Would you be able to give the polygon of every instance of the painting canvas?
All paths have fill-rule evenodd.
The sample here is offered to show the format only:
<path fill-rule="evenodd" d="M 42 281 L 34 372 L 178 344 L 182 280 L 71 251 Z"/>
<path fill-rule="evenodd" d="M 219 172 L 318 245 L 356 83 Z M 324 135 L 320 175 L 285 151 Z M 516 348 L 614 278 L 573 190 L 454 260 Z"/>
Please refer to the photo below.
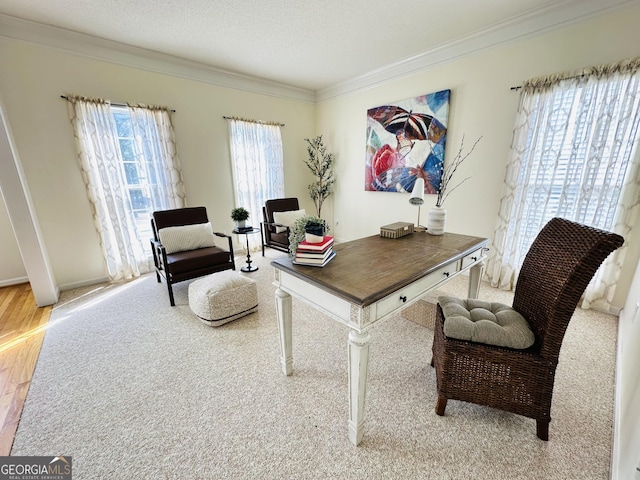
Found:
<path fill-rule="evenodd" d="M 425 194 L 435 194 L 438 190 L 443 170 L 449 107 L 450 90 L 445 90 L 390 104 L 369 109 L 367 113 L 366 155 L 365 166 L 365 191 L 411 192 L 417 178 L 423 178 L 425 182 Z"/>

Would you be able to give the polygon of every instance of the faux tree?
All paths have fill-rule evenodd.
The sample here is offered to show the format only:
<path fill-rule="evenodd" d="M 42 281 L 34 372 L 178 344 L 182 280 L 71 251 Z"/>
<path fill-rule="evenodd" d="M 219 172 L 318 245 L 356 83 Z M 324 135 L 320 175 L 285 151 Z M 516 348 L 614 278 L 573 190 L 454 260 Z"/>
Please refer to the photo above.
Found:
<path fill-rule="evenodd" d="M 327 152 L 321 135 L 313 139 L 304 139 L 308 144 L 308 157 L 305 161 L 305 163 L 315 178 L 314 182 L 308 186 L 309 194 L 315 205 L 317 216 L 321 217 L 321 209 L 324 201 L 332 192 L 332 186 L 335 181 L 333 170 L 334 155 Z"/>

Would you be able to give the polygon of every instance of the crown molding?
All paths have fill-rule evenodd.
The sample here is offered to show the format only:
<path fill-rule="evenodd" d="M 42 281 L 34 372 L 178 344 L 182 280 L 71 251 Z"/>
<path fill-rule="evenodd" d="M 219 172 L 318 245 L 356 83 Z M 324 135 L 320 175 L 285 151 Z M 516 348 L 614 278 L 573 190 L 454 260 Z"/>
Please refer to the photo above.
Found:
<path fill-rule="evenodd" d="M 309 90 L 217 68 L 201 63 L 93 36 L 18 18 L 0 13 L 0 37 L 8 38 L 41 45 L 76 55 L 154 72 L 250 92 L 305 102 L 315 102 L 315 93 Z"/>
<path fill-rule="evenodd" d="M 640 0 L 569 0 L 562 2 L 557 2 L 544 8 L 516 17 L 485 30 L 480 31 L 446 44 L 441 45 L 423 53 L 391 64 L 316 92 L 316 101 L 320 102 L 358 91 L 373 88 L 389 81 L 405 77 L 420 71 L 490 48 L 531 37 L 622 8 L 640 4 Z"/>
<path fill-rule="evenodd" d="M 440 45 L 421 54 L 393 63 L 340 83 L 314 92 L 310 90 L 222 69 L 194 61 L 93 36 L 30 21 L 0 13 L 0 36 L 37 44 L 76 55 L 154 72 L 235 89 L 287 99 L 314 103 L 378 86 L 386 82 L 404 77 L 474 53 L 508 43 L 528 38 L 625 7 L 640 4 L 640 0 L 566 0 L 557 2 L 448 43 Z"/>

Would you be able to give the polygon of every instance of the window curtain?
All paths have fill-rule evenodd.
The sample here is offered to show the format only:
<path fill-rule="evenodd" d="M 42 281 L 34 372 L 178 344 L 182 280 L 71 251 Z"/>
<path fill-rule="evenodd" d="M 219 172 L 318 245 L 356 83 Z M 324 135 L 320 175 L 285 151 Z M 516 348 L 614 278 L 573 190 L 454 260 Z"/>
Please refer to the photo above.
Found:
<path fill-rule="evenodd" d="M 136 141 L 137 152 L 142 155 L 144 159 L 143 165 L 148 184 L 153 188 L 149 188 L 149 198 L 153 211 L 180 208 L 186 206 L 185 192 L 179 159 L 177 154 L 173 127 L 168 109 L 164 107 L 150 106 L 129 105 L 133 131 Z"/>
<path fill-rule="evenodd" d="M 285 197 L 283 153 L 280 125 L 234 119 L 229 119 L 230 137 L 230 145 L 235 191 L 236 206 L 246 208 L 251 214 L 246 224 L 259 228 L 262 220 L 262 209 L 266 200 Z M 261 245 L 260 235 L 249 235 L 249 250 L 257 250 Z M 241 244 L 246 245 L 244 235 Z"/>
<path fill-rule="evenodd" d="M 150 240 L 139 238 L 136 231 L 136 224 L 127 190 L 115 122 L 111 113 L 109 101 L 71 95 L 67 97 L 71 122 L 73 126 L 82 177 L 84 181 L 108 276 L 111 281 L 130 279 L 153 270 L 153 261 L 145 251 L 142 242 Z M 163 203 L 167 208 L 183 206 L 183 197 L 174 193 L 182 190 L 180 175 L 174 173 L 169 194 Z M 172 144 L 172 136 L 166 137 L 167 129 L 158 127 L 159 137 Z M 165 162 L 173 160 L 163 156 L 161 161 Z M 169 151 L 175 152 L 175 144 Z"/>
<path fill-rule="evenodd" d="M 570 76 L 555 76 L 532 80 L 523 84 L 517 115 L 493 245 L 487 263 L 486 273 L 492 286 L 512 290 L 521 265 L 532 242 L 547 221 L 556 216 L 618 233 L 627 239 L 636 220 L 640 196 L 640 171 L 637 150 L 640 92 L 638 70 L 640 58 L 615 64 L 591 68 Z M 626 251 L 625 245 L 607 259 L 587 288 L 583 297 L 582 307 L 609 310 Z"/>

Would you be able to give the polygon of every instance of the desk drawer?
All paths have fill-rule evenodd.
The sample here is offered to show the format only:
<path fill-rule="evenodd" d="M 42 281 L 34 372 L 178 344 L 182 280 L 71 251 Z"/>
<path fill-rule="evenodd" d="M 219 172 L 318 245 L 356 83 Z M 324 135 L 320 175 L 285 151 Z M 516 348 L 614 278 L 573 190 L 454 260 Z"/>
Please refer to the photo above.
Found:
<path fill-rule="evenodd" d="M 483 258 L 484 254 L 483 249 L 481 248 L 469 254 L 462 258 L 462 264 L 461 269 L 464 269 L 471 264 L 482 258 Z"/>
<path fill-rule="evenodd" d="M 438 269 L 423 278 L 404 288 L 382 299 L 376 303 L 376 319 L 383 317 L 396 309 L 407 305 L 413 300 L 419 297 L 458 271 L 459 261 L 457 261 Z"/>

